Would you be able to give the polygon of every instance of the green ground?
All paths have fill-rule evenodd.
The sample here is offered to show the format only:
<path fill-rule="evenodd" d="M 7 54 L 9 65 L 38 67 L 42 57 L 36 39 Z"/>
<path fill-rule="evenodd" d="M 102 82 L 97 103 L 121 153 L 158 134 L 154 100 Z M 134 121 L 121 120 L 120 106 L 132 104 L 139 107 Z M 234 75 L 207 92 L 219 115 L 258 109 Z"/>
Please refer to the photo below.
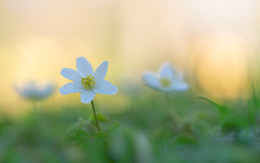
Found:
<path fill-rule="evenodd" d="M 69 163 L 88 162 L 92 163 L 105 162 L 116 162 L 125 163 L 129 162 L 150 163 L 184 162 L 199 163 L 235 163 L 244 162 L 242 163 L 260 162 L 260 118 L 259 113 L 260 105 L 260 101 L 255 94 L 248 101 L 222 102 L 226 104 L 217 104 L 206 99 L 196 97 L 190 92 L 171 94 L 169 98 L 170 103 L 168 105 L 164 94 L 155 92 L 144 94 L 140 92 L 133 92 L 131 103 L 126 112 L 114 114 L 97 109 L 99 113 L 99 118 L 102 132 L 97 132 L 90 105 L 79 105 L 86 107 L 54 108 L 48 108 L 47 111 L 43 108 L 39 108 L 39 112 L 33 112 L 15 120 L 4 116 L 0 120 L 0 163 Z M 179 112 L 179 117 L 176 116 L 175 111 Z"/>

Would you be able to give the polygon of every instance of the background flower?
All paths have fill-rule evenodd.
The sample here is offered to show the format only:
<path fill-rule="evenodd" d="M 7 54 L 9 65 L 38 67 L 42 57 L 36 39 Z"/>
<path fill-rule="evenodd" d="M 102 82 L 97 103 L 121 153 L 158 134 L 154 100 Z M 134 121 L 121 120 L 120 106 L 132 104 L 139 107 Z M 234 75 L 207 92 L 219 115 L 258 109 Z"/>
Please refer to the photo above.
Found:
<path fill-rule="evenodd" d="M 49 83 L 44 85 L 37 83 L 34 81 L 28 81 L 21 87 L 15 86 L 15 89 L 18 94 L 23 97 L 30 100 L 37 101 L 43 100 L 47 98 L 53 94 L 55 88 L 54 84 Z"/>
<path fill-rule="evenodd" d="M 157 90 L 168 93 L 175 91 L 185 91 L 189 89 L 189 85 L 188 83 L 184 81 L 184 74 L 181 72 L 175 73 L 174 69 L 170 64 L 166 63 L 162 65 L 158 73 L 158 74 L 148 71 L 144 72 L 142 76 L 142 80 L 144 81 L 146 85 L 156 90 Z"/>

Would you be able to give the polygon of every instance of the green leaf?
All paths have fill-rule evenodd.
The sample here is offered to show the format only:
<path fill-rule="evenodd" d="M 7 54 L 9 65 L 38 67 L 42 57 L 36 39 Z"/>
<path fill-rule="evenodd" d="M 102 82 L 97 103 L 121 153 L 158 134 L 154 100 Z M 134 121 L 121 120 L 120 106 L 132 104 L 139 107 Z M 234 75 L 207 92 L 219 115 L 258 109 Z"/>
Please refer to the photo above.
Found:
<path fill-rule="evenodd" d="M 103 132 L 99 132 L 95 134 L 94 137 L 95 138 L 101 140 L 105 140 L 109 138 L 111 136 L 107 133 Z"/>
<path fill-rule="evenodd" d="M 183 135 L 181 135 L 176 138 L 174 143 L 176 144 L 183 145 L 181 144 L 186 144 L 195 145 L 196 144 L 196 140 L 195 142 L 194 138 Z"/>
<path fill-rule="evenodd" d="M 107 122 L 108 121 L 106 117 L 100 114 L 97 114 L 97 120 L 100 122 Z M 95 118 L 95 117 L 93 114 L 89 116 L 89 121 L 90 121 L 92 125 L 96 125 Z"/>
<path fill-rule="evenodd" d="M 84 119 L 80 118 L 78 122 L 70 128 L 66 134 L 65 135 L 64 139 L 69 142 L 75 143 L 84 146 L 88 146 L 90 140 L 94 134 L 94 131 L 89 123 L 87 123 Z"/>
<path fill-rule="evenodd" d="M 118 122 L 114 122 L 112 125 L 107 128 L 108 129 L 106 130 L 111 132 L 120 128 L 120 124 Z"/>
<path fill-rule="evenodd" d="M 220 113 L 225 114 L 227 114 L 229 110 L 227 110 L 229 109 L 225 106 L 220 105 L 209 99 L 205 97 L 199 97 L 201 96 L 197 97 L 198 99 L 206 101 L 212 104 L 218 109 Z"/>
<path fill-rule="evenodd" d="M 98 121 L 102 122 L 106 122 L 107 120 L 107 118 L 101 114 L 98 113 L 97 116 Z"/>

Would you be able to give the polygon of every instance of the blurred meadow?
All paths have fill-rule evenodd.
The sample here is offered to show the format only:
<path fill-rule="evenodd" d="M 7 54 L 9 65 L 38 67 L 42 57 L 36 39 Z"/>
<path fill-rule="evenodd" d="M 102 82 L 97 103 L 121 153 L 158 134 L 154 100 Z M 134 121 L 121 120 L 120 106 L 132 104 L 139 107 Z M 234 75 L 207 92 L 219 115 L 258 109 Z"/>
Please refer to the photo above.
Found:
<path fill-rule="evenodd" d="M 133 0 L 101 0 L 97 1 L 85 0 L 0 0 L 0 91 L 2 95 L 0 99 L 0 163 L 83 162 L 128 162 L 147 163 L 160 162 L 231 163 L 243 163 L 260 162 L 260 102 L 259 87 L 260 1 L 256 0 Z M 90 104 L 81 103 L 79 93 L 62 96 L 59 92 L 59 88 L 69 82 L 60 73 L 63 68 L 76 69 L 76 58 L 84 56 L 92 65 L 94 70 L 106 59 L 109 63 L 106 79 L 118 87 L 118 94 L 111 96 L 96 94 L 95 101 L 102 132 L 95 131 L 95 123 Z M 169 93 L 168 102 L 165 93 L 150 89 L 141 79 L 143 71 L 149 70 L 157 72 L 161 64 L 166 62 L 172 64 L 177 72 L 183 72 L 185 81 L 189 84 L 189 91 Z M 17 88 L 21 88 L 29 81 L 34 81 L 38 85 L 51 84 L 54 90 L 50 97 L 39 101 L 31 101 L 21 96 Z M 175 113 L 180 116 L 178 121 L 170 116 Z"/>

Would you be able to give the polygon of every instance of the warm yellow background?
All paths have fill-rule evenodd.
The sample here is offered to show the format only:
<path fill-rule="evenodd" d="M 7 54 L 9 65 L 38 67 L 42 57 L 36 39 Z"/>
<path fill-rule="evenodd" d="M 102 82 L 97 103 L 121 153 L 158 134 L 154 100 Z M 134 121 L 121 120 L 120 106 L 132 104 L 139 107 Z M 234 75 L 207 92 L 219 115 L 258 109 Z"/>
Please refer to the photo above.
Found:
<path fill-rule="evenodd" d="M 87 0 L 0 0 L 0 68 L 1 78 L 0 91 L 2 95 L 0 101 L 0 110 L 9 112 L 19 113 L 30 106 L 14 92 L 13 86 L 18 85 L 30 79 L 43 82 L 51 81 L 57 84 L 57 88 L 67 82 L 60 74 L 60 70 L 64 67 L 75 68 L 75 61 L 78 56 L 85 56 L 92 64 L 95 69 L 103 60 L 108 60 L 110 64 L 107 79 L 126 88 L 128 83 L 141 84 L 140 78 L 142 70 L 151 69 L 155 71 L 160 64 L 166 61 L 175 65 L 178 70 L 186 71 L 187 79 L 191 82 L 192 90 L 216 98 L 229 98 L 246 97 L 249 83 L 257 72 L 257 68 L 259 48 L 259 12 L 260 2 L 256 0 L 169 0 L 101 0 L 97 1 Z M 60 96 L 57 92 L 49 101 L 51 106 L 55 101 L 55 105 L 65 105 L 64 101 L 79 102 L 79 95 Z M 105 101 L 115 101 L 110 105 L 120 106 L 127 102 L 127 96 L 119 92 L 118 96 L 106 96 Z M 102 96 L 97 96 L 102 100 Z"/>

